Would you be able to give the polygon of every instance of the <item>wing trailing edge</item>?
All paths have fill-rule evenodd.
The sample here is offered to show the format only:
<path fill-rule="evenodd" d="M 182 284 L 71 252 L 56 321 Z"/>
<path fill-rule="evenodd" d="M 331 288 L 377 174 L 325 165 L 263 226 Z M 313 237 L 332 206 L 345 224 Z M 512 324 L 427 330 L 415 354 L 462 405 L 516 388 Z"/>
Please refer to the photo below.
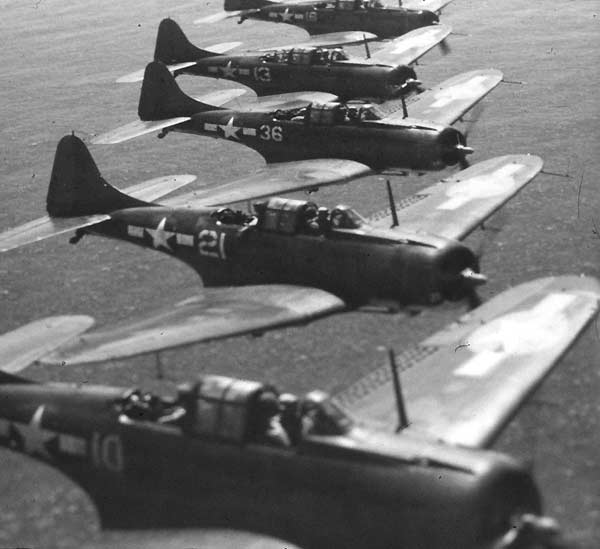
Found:
<path fill-rule="evenodd" d="M 220 338 L 264 331 L 288 325 L 307 322 L 317 317 L 332 313 L 345 308 L 344 302 L 336 296 L 321 290 L 289 285 L 265 285 L 222 288 L 205 288 L 202 294 L 140 319 L 131 319 L 111 328 L 100 330 L 81 337 L 42 359 L 41 363 L 69 365 L 115 360 Z"/>

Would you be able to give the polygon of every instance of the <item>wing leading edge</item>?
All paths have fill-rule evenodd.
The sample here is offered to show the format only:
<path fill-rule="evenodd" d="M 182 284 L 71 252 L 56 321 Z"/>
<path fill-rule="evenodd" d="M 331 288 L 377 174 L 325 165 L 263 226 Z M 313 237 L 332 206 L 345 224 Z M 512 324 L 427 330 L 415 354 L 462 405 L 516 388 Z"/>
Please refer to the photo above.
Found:
<path fill-rule="evenodd" d="M 132 319 L 113 327 L 86 334 L 41 360 L 44 363 L 69 365 L 114 360 L 230 336 L 260 332 L 273 328 L 304 322 L 345 308 L 344 302 L 335 296 L 321 290 L 289 285 L 266 285 L 222 288 L 204 288 L 202 294 L 140 319 Z"/>
<path fill-rule="evenodd" d="M 503 75 L 501 71 L 494 69 L 481 69 L 460 74 L 451 78 L 415 97 L 407 106 L 408 118 L 403 117 L 402 109 L 397 110 L 380 121 L 384 123 L 393 123 L 411 125 L 425 122 L 442 125 L 448 125 L 453 124 L 489 93 L 502 81 Z"/>
<path fill-rule="evenodd" d="M 409 423 L 408 430 L 453 444 L 475 447 L 488 447 L 527 397 L 540 383 L 598 312 L 600 304 L 600 284 L 596 279 L 564 276 L 539 279 L 509 289 L 416 346 L 397 356 L 397 361 Z M 366 376 L 339 396 L 341 402 L 361 419 L 387 430 L 396 430 L 397 416 L 390 368 L 386 365 Z"/>

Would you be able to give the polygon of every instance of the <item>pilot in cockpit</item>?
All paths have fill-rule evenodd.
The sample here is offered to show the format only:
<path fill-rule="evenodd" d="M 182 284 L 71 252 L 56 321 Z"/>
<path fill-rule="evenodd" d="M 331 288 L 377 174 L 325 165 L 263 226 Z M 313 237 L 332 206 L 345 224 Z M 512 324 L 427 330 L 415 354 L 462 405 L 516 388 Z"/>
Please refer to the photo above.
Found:
<path fill-rule="evenodd" d="M 290 446 L 290 438 L 281 423 L 281 415 L 282 409 L 279 401 L 275 393 L 268 391 L 264 391 L 258 398 L 256 404 L 255 429 L 255 441 L 275 446 L 285 447 Z"/>

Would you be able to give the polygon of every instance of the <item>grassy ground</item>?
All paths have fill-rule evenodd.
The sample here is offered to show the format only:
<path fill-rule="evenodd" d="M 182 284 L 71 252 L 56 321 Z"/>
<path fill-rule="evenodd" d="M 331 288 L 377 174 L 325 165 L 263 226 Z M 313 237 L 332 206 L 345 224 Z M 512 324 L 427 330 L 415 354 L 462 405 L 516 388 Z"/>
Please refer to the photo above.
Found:
<path fill-rule="evenodd" d="M 452 54 L 444 58 L 436 51 L 426 57 L 417 74 L 426 83 L 434 83 L 462 71 L 483 67 L 502 68 L 507 79 L 525 84 L 502 84 L 485 102 L 486 110 L 468 138 L 476 161 L 502 154 L 528 152 L 543 156 L 548 171 L 571 173 L 571 179 L 541 175 L 495 218 L 503 230 L 487 245 L 482 264 L 491 281 L 482 292 L 485 298 L 521 281 L 552 274 L 577 273 L 600 276 L 600 199 L 597 175 L 600 171 L 598 86 L 600 39 L 596 2 L 539 0 L 525 6 L 516 0 L 502 2 L 458 0 L 446 10 L 444 20 L 465 36 L 451 37 Z M 143 66 L 153 52 L 156 26 L 163 16 L 173 16 L 197 45 L 240 39 L 249 47 L 285 43 L 304 36 L 302 30 L 250 21 L 240 26 L 231 21 L 210 27 L 192 27 L 193 18 L 218 10 L 218 3 L 148 1 L 71 3 L 55 0 L 3 1 L 3 55 L 0 62 L 4 83 L 0 91 L 0 176 L 0 230 L 41 216 L 55 147 L 61 136 L 73 130 L 85 139 L 136 118 L 138 87 L 113 84 L 115 78 Z M 63 237 L 3 255 L 0 264 L 0 330 L 5 331 L 40 316 L 70 312 L 92 313 L 101 324 L 170 303 L 199 291 L 201 284 L 193 272 L 162 255 L 118 243 L 87 238 L 74 248 Z M 549 514 L 557 517 L 577 548 L 595 547 L 600 541 L 600 468 L 599 461 L 600 327 L 592 326 L 506 431 L 496 447 L 533 463 Z M 291 390 L 340 389 L 382 362 L 387 344 L 400 349 L 456 318 L 460 308 L 446 305 L 413 318 L 355 313 L 321 320 L 307 327 L 165 353 L 164 361 L 173 383 L 206 372 L 268 380 Z M 82 491 L 51 468 L 6 451 L 0 451 L 0 546 L 77 547 L 90 540 L 119 546 L 119 537 L 102 538 L 93 507 Z M 258 154 L 230 143 L 172 134 L 161 142 L 150 136 L 119 146 L 91 148 L 106 179 L 120 187 L 166 173 L 197 173 L 201 181 L 219 183 L 263 164 Z M 31 368 L 30 375 L 43 380 L 73 380 L 112 384 L 155 386 L 153 361 L 137 359 L 123 363 L 67 370 Z M 374 176 L 343 188 L 321 190 L 316 199 L 325 204 L 349 203 L 365 214 L 380 209 L 386 200 L 382 182 Z M 394 180 L 398 197 L 411 193 L 439 176 Z M 179 83 L 193 94 L 230 84 L 187 77 Z M 470 238 L 475 246 L 481 235 Z"/>

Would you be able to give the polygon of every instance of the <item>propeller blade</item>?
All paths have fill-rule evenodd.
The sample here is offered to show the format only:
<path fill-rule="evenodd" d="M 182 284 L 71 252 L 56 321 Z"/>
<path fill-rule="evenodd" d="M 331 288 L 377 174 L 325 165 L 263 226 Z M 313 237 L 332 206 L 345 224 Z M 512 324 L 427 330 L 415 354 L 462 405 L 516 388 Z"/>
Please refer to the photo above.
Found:
<path fill-rule="evenodd" d="M 446 39 L 443 39 L 439 44 L 440 50 L 443 56 L 445 56 L 451 53 L 451 48 Z"/>

